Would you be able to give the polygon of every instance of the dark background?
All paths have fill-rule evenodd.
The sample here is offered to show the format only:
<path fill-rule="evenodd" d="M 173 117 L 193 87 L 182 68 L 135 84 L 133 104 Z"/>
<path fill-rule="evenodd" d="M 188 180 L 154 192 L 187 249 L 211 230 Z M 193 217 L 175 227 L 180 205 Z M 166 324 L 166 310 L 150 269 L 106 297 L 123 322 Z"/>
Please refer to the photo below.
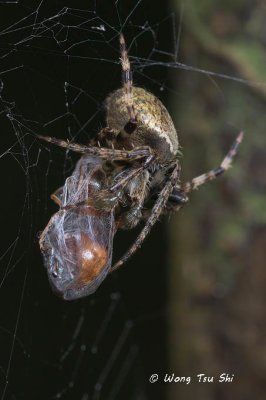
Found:
<path fill-rule="evenodd" d="M 10 33 L 1 35 L 1 51 L 4 56 L 1 70 L 22 66 L 14 71 L 4 74 L 1 109 L 2 152 L 10 148 L 2 158 L 2 193 L 1 278 L 0 379 L 2 399 L 76 399 L 149 398 L 164 397 L 164 387 L 152 387 L 147 378 L 155 371 L 166 371 L 167 358 L 166 317 L 166 266 L 167 240 L 161 223 L 154 228 L 151 241 L 147 240 L 142 250 L 120 271 L 107 278 L 95 295 L 78 301 L 64 302 L 56 297 L 49 286 L 38 244 L 38 236 L 58 207 L 50 200 L 50 194 L 64 182 L 78 159 L 78 155 L 47 145 L 35 139 L 34 134 L 38 133 L 65 138 L 74 138 L 83 144 L 105 124 L 102 103 L 106 96 L 121 85 L 121 73 L 118 36 L 122 23 L 133 9 L 135 2 L 127 2 L 127 6 L 113 2 L 93 2 L 75 1 L 75 10 L 66 12 L 60 17 L 48 20 L 73 2 L 47 2 L 41 4 L 39 11 L 11 29 Z M 143 3 L 127 22 L 123 30 L 128 43 L 144 29 L 140 27 L 148 18 L 150 24 L 158 23 L 169 11 L 155 4 L 151 14 L 149 4 Z M 1 31 L 33 13 L 40 3 L 23 1 L 16 4 L 1 4 Z M 154 42 L 152 32 L 158 30 L 156 26 L 147 30 L 137 48 L 133 44 L 131 53 L 147 59 Z M 117 235 L 115 247 L 116 258 L 124 252 L 136 236 L 136 231 Z M 161 83 L 166 79 L 167 69 L 163 69 L 163 78 L 157 70 L 152 76 Z M 139 73 L 137 82 L 144 86 L 146 80 Z M 106 33 L 91 28 L 106 25 Z M 79 29 L 62 27 L 83 24 Z M 165 31 L 158 40 L 168 40 Z M 165 102 L 167 93 L 162 93 L 162 98 Z M 65 90 L 65 81 L 70 84 Z"/>
<path fill-rule="evenodd" d="M 0 55 L 2 157 L 1 256 L 0 321 L 0 379 L 1 399 L 174 399 L 178 398 L 261 399 L 265 392 L 265 253 L 266 237 L 265 190 L 266 184 L 265 129 L 265 86 L 254 82 L 265 82 L 265 7 L 262 2 L 171 2 L 109 2 L 99 0 L 74 2 L 58 1 L 37 1 L 1 2 Z M 51 293 L 38 244 L 38 236 L 57 208 L 49 198 L 50 194 L 61 185 L 74 168 L 78 155 L 41 143 L 34 135 L 39 133 L 84 143 L 104 126 L 103 102 L 107 94 L 121 85 L 118 38 L 120 30 L 124 33 L 130 52 L 135 84 L 151 91 L 168 107 L 177 127 L 182 147 L 183 181 L 218 165 L 239 131 L 244 128 L 245 139 L 233 168 L 222 178 L 191 195 L 191 203 L 178 214 L 156 225 L 141 249 L 121 270 L 106 279 L 94 295 L 78 301 L 64 302 Z M 164 384 L 162 377 L 167 373 L 194 377 L 198 372 L 217 377 L 224 372 L 236 375 L 233 383 L 200 385 L 193 381 L 191 385 Z M 136 231 L 117 234 L 114 246 L 116 259 L 136 237 Z M 228 79 L 195 71 L 196 68 L 227 75 Z M 150 385 L 149 378 L 154 373 L 159 374 L 159 382 Z M 177 61 L 195 68 L 186 71 Z"/>

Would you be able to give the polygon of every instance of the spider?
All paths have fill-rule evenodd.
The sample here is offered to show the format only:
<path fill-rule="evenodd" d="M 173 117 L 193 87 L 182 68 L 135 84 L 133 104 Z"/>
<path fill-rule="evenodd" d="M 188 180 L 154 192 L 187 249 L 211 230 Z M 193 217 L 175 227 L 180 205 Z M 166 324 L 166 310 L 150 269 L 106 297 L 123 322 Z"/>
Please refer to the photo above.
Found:
<path fill-rule="evenodd" d="M 238 149 L 243 137 L 243 131 L 239 134 L 221 163 L 218 167 L 194 178 L 183 184 L 179 182 L 181 168 L 178 160 L 179 144 L 177 133 L 172 120 L 166 108 L 156 96 L 141 88 L 133 86 L 132 75 L 123 34 L 120 34 L 120 43 L 123 87 L 116 90 L 109 95 L 105 101 L 107 126 L 100 131 L 95 138 L 87 145 L 78 144 L 50 137 L 37 136 L 41 139 L 61 147 L 83 154 L 78 165 L 78 179 L 83 182 L 88 180 L 88 175 L 83 170 L 90 165 L 87 171 L 91 171 L 91 157 L 98 160 L 97 168 L 103 171 L 102 178 L 98 177 L 94 182 L 102 185 L 96 196 L 83 196 L 81 202 L 75 200 L 71 207 L 78 207 L 82 204 L 89 204 L 94 210 L 98 210 L 98 223 L 103 219 L 103 215 L 114 214 L 115 224 L 115 229 L 133 229 L 141 220 L 145 223 L 143 228 L 132 245 L 120 259 L 107 272 L 112 272 L 124 264 L 140 246 L 161 214 L 175 212 L 188 203 L 188 193 L 208 181 L 212 180 L 228 169 Z M 51 197 L 66 211 L 66 203 L 62 206 L 62 199 L 56 193 Z M 45 236 L 48 226 L 40 237 L 40 246 L 43 252 L 45 248 Z M 88 216 L 95 213 L 90 210 Z"/>

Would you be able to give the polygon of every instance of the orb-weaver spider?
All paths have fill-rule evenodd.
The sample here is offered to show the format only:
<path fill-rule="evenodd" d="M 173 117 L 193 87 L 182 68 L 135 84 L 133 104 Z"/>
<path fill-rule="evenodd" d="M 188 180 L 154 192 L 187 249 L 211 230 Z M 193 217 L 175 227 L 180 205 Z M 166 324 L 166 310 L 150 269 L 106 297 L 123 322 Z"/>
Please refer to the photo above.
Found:
<path fill-rule="evenodd" d="M 43 140 L 74 151 L 83 154 L 74 171 L 63 187 L 57 190 L 51 197 L 60 205 L 60 211 L 53 216 L 40 237 L 40 247 L 43 252 L 50 282 L 59 295 L 66 299 L 72 299 L 85 296 L 94 292 L 108 273 L 120 267 L 140 246 L 161 214 L 177 211 L 188 202 L 188 193 L 206 182 L 215 178 L 228 169 L 243 137 L 242 131 L 238 136 L 220 166 L 183 184 L 179 182 L 180 166 L 178 161 L 179 143 L 175 127 L 167 110 L 158 98 L 144 89 L 133 86 L 131 70 L 125 44 L 124 36 L 120 33 L 120 41 L 123 87 L 110 94 L 105 101 L 107 126 L 98 133 L 96 139 L 92 139 L 87 146 L 50 137 L 38 136 Z M 113 235 L 117 229 L 133 229 L 141 220 L 145 220 L 145 225 L 133 244 L 122 257 L 111 267 Z"/>

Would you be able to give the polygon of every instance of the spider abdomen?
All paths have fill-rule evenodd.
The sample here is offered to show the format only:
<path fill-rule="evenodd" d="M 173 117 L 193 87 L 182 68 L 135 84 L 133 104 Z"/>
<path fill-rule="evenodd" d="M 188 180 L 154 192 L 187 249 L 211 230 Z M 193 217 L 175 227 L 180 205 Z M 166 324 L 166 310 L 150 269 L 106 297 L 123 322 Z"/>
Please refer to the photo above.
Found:
<path fill-rule="evenodd" d="M 157 97 L 143 89 L 138 87 L 133 87 L 133 93 L 134 109 L 137 121 L 137 127 L 134 132 L 130 135 L 130 142 L 136 146 L 140 146 L 147 145 L 155 149 L 160 156 L 169 157 L 169 155 L 176 155 L 178 151 L 178 140 L 176 130 L 172 120 L 166 108 Z M 121 132 L 128 121 L 128 112 L 123 89 L 119 89 L 109 95 L 105 102 L 107 113 L 106 117 L 108 126 L 117 132 Z"/>

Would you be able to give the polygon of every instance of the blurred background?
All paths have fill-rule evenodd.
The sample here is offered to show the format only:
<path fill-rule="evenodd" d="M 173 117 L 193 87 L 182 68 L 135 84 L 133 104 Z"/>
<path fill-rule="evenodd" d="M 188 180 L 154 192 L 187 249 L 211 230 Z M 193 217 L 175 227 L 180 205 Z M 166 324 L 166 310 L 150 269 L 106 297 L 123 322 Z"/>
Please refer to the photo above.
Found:
<path fill-rule="evenodd" d="M 0 96 L 2 194 L 1 198 L 0 315 L 0 399 L 100 399 L 194 399 L 259 400 L 265 398 L 266 340 L 265 299 L 266 217 L 265 200 L 266 178 L 266 137 L 265 133 L 266 57 L 266 2 L 249 0 L 152 2 L 148 0 L 123 2 L 98 0 L 69 2 L 65 1 L 9 1 L 0 1 Z M 245 132 L 244 140 L 232 168 L 225 175 L 190 194 L 190 203 L 174 216 L 161 218 L 140 250 L 122 269 L 106 279 L 95 295 L 78 301 L 64 302 L 51 293 L 38 244 L 38 236 L 58 207 L 48 197 L 71 173 L 79 156 L 37 141 L 35 134 L 42 134 L 85 143 L 105 125 L 103 103 L 106 95 L 121 85 L 118 38 L 121 31 L 125 34 L 136 85 L 151 91 L 163 101 L 173 118 L 180 139 L 183 182 L 219 165 L 240 130 Z M 114 260 L 126 250 L 138 234 L 137 230 L 116 235 L 114 246 Z M 164 383 L 165 374 L 191 377 L 191 383 Z M 202 373 L 215 378 L 213 383 L 198 383 L 195 376 Z M 234 374 L 233 383 L 218 383 L 221 373 Z M 152 374 L 159 374 L 158 382 L 152 384 L 148 380 Z"/>
<path fill-rule="evenodd" d="M 233 167 L 220 179 L 207 185 L 192 195 L 190 205 L 180 213 L 171 218 L 169 232 L 168 272 L 171 304 L 169 323 L 169 352 L 172 371 L 194 375 L 200 370 L 211 376 L 226 372 L 235 376 L 232 384 L 196 385 L 170 385 L 170 398 L 227 399 L 262 399 L 265 395 L 266 340 L 265 333 L 265 314 L 266 218 L 265 209 L 266 169 L 265 102 L 265 85 L 251 86 L 228 80 L 221 80 L 216 77 L 207 77 L 194 72 L 177 71 L 174 75 L 174 83 L 184 99 L 173 98 L 175 122 L 180 130 L 180 138 L 183 149 L 183 179 L 187 179 L 213 167 L 221 160 L 236 133 L 243 129 L 245 133 L 244 141 Z M 183 63 L 255 82 L 265 82 L 265 29 L 266 3 L 262 1 L 209 1 L 199 2 L 194 1 L 175 4 L 183 10 L 182 38 L 180 44 L 180 53 Z M 207 81 L 213 78 L 213 85 Z"/>

